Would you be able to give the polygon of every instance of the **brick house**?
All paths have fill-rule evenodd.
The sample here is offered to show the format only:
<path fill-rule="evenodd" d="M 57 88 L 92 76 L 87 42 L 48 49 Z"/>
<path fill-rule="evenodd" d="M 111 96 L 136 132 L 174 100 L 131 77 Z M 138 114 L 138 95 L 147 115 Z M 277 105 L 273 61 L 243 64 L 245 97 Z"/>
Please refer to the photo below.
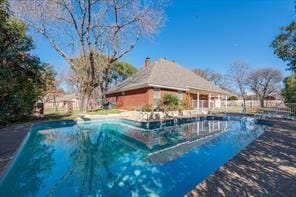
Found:
<path fill-rule="evenodd" d="M 182 102 L 189 101 L 193 108 L 201 109 L 210 108 L 219 108 L 223 106 L 227 106 L 227 97 L 230 93 L 214 85 L 210 82 L 188 70 L 182 67 L 176 63 L 163 58 L 151 63 L 150 58 L 146 58 L 144 67 L 137 73 L 108 91 L 106 97 L 109 101 L 117 103 L 119 108 L 131 110 L 140 109 L 147 104 L 151 105 L 155 107 L 157 106 L 160 99 L 164 94 L 175 94 Z"/>

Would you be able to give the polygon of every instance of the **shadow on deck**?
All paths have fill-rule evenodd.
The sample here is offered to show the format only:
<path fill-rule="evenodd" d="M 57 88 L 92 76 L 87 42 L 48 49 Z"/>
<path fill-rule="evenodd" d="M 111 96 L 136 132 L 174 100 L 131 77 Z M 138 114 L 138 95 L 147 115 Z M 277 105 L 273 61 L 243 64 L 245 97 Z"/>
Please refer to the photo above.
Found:
<path fill-rule="evenodd" d="M 257 196 L 295 196 L 296 192 L 296 123 L 291 122 L 274 125 L 272 128 L 266 128 L 266 132 L 239 154 L 200 184 L 193 190 L 186 195 L 190 196 L 248 196 L 252 195 Z"/>

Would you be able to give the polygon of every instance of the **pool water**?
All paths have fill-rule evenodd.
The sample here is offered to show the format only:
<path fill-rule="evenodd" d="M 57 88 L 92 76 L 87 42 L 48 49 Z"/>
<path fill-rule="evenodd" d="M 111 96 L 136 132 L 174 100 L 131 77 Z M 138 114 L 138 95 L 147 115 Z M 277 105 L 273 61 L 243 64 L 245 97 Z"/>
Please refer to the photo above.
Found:
<path fill-rule="evenodd" d="M 118 120 L 107 120 L 80 124 L 59 122 L 39 125 L 33 127 L 23 147 L 0 183 L 0 196 L 126 196 L 182 196 L 188 192 L 263 133 L 263 126 L 257 125 L 250 119 L 241 119 L 237 120 L 207 120 L 197 121 L 193 123 L 150 130 L 135 127 Z"/>

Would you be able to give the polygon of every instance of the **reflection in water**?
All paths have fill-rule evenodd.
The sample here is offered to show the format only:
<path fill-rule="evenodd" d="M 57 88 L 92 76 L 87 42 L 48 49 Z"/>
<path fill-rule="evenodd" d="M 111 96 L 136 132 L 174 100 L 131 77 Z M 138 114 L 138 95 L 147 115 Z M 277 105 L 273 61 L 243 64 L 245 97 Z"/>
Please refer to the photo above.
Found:
<path fill-rule="evenodd" d="M 152 130 L 146 130 L 138 128 L 116 121 L 89 123 L 66 127 L 39 130 L 32 133 L 24 148 L 4 180 L 0 185 L 0 196 L 41 196 L 72 195 L 76 196 L 87 195 L 101 195 L 114 196 L 123 195 L 127 196 L 136 195 L 169 195 L 180 196 L 200 182 L 262 133 L 262 128 L 254 125 L 250 120 L 242 121 L 204 121 Z"/>
<path fill-rule="evenodd" d="M 85 128 L 77 128 L 77 132 L 69 133 L 65 135 L 56 136 L 56 139 L 59 139 L 66 143 L 63 145 L 68 149 L 73 148 L 70 154 L 72 162 L 71 164 L 59 179 L 48 192 L 49 196 L 59 193 L 59 188 L 62 188 L 66 186 L 73 190 L 77 191 L 76 195 L 92 195 L 98 193 L 105 193 L 108 189 L 108 181 L 112 185 L 114 185 L 114 189 L 117 187 L 116 180 L 121 180 L 122 174 L 112 174 L 111 165 L 115 160 L 129 151 L 129 147 L 123 146 L 114 138 L 111 137 L 104 132 L 103 133 L 104 127 L 89 127 Z M 75 187 L 67 186 L 73 182 L 75 182 Z M 115 151 L 109 151 L 111 150 L 117 150 Z"/>
<path fill-rule="evenodd" d="M 158 129 L 153 131 L 149 130 L 130 129 L 123 134 L 137 141 L 144 143 L 148 149 L 152 150 L 159 149 L 177 144 L 186 141 L 190 141 L 195 140 L 216 134 L 216 133 L 227 130 L 228 126 L 227 121 L 197 121 L 199 122 L 187 124 L 174 126 Z"/>
<path fill-rule="evenodd" d="M 30 137 L 26 143 L 31 145 L 24 147 L 21 153 L 18 157 L 17 162 L 15 162 L 13 168 L 9 172 L 4 181 L 0 186 L 0 196 L 36 196 L 41 187 L 43 187 L 45 183 L 44 180 L 46 176 L 48 176 L 52 168 L 55 163 L 52 158 L 53 153 L 54 151 L 53 147 L 49 146 L 43 142 L 47 137 L 36 132 L 32 132 Z M 18 162 L 20 161 L 26 161 L 24 162 Z"/>

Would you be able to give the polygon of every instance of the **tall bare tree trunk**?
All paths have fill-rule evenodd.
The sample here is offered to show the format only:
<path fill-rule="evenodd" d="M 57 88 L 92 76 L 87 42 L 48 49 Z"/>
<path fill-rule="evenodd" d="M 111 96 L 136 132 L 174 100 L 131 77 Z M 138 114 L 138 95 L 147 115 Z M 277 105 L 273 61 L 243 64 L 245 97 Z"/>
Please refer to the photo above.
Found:
<path fill-rule="evenodd" d="M 86 105 L 87 107 L 90 106 L 91 97 L 92 97 L 94 90 L 96 87 L 97 86 L 93 86 L 92 88 L 91 86 L 87 92 L 87 104 Z"/>
<path fill-rule="evenodd" d="M 263 109 L 264 105 L 264 98 L 260 97 L 259 100 L 260 98 L 260 105 Z"/>
<path fill-rule="evenodd" d="M 88 86 L 82 90 L 80 94 L 80 101 L 81 99 L 80 108 L 80 112 L 84 113 L 87 112 L 90 99 L 95 88 L 95 86 L 91 87 L 93 86 Z"/>
<path fill-rule="evenodd" d="M 101 98 L 103 103 L 105 102 L 105 98 L 106 88 L 105 90 L 106 84 L 105 85 L 103 80 L 100 84 Z"/>
<path fill-rule="evenodd" d="M 243 107 L 246 108 L 246 100 L 244 96 L 243 99 Z"/>
<path fill-rule="evenodd" d="M 80 112 L 85 113 L 88 109 L 89 103 L 93 90 L 98 86 L 95 77 L 95 68 L 94 55 L 92 51 L 89 54 L 89 65 L 86 65 L 87 68 L 88 66 L 87 73 L 88 77 L 88 81 L 85 83 L 85 87 L 83 91 L 82 90 L 81 99 Z"/>
<path fill-rule="evenodd" d="M 87 91 L 85 88 L 80 94 L 80 101 L 81 99 L 79 111 L 83 113 L 85 113 L 87 110 L 88 98 L 89 100 L 88 96 Z"/>
<path fill-rule="evenodd" d="M 85 94 L 82 94 L 80 97 L 80 102 L 79 111 L 82 112 L 86 112 L 86 98 Z"/>
<path fill-rule="evenodd" d="M 54 96 L 54 101 L 55 111 L 58 111 L 57 101 L 56 100 L 56 96 Z"/>

